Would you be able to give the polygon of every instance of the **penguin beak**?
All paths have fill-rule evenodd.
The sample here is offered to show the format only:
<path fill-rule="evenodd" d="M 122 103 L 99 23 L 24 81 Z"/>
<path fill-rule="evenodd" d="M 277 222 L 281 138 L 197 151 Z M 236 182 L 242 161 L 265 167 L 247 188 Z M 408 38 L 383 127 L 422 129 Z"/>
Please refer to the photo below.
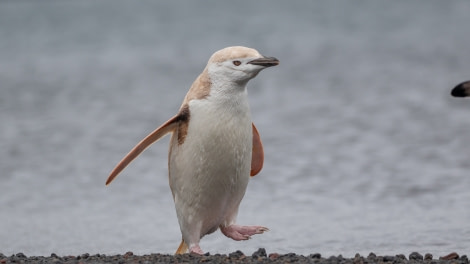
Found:
<path fill-rule="evenodd" d="M 470 95 L 470 81 L 466 81 L 458 85 L 451 91 L 451 95 L 455 97 L 465 97 Z"/>
<path fill-rule="evenodd" d="M 273 57 L 264 57 L 256 59 L 248 62 L 248 64 L 258 65 L 261 66 L 268 67 L 275 66 L 279 64 L 279 60 Z"/>

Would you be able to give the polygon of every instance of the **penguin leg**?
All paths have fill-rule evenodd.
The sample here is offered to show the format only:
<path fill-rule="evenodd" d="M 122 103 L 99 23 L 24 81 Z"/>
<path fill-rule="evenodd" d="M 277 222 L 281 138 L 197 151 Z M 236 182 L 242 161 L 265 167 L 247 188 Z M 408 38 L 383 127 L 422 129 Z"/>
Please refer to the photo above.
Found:
<path fill-rule="evenodd" d="M 188 249 L 188 245 L 185 243 L 183 239 L 182 239 L 180 244 L 175 254 L 175 255 L 187 253 Z"/>
<path fill-rule="evenodd" d="M 191 253 L 195 253 L 200 255 L 204 255 L 204 253 L 200 247 L 199 244 L 194 244 L 189 247 L 189 252 Z"/>
<path fill-rule="evenodd" d="M 184 242 L 183 238 L 182 240 L 175 254 L 175 255 L 184 254 L 188 252 L 188 250 L 189 248 L 189 253 L 195 253 L 201 255 L 205 254 L 204 253 L 200 247 L 199 244 L 196 244 L 192 245 L 188 248 L 188 245 Z"/>
<path fill-rule="evenodd" d="M 244 226 L 232 224 L 231 225 L 225 226 L 220 226 L 221 232 L 226 236 L 233 239 L 238 241 L 242 240 L 246 240 L 250 239 L 252 235 L 259 234 L 261 234 L 269 230 L 268 228 L 261 226 Z"/>

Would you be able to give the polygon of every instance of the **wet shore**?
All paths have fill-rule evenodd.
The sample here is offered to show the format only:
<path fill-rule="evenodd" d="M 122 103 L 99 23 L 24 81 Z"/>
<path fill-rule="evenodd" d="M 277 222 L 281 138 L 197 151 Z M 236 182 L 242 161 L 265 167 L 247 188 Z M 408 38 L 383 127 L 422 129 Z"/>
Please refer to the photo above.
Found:
<path fill-rule="evenodd" d="M 359 264 L 388 263 L 408 263 L 412 264 L 416 263 L 437 264 L 468 264 L 469 262 L 466 255 L 460 255 L 454 252 L 450 253 L 445 256 L 440 256 L 436 257 L 429 253 L 421 254 L 417 252 L 413 252 L 407 256 L 400 254 L 392 256 L 381 256 L 371 253 L 367 256 L 362 256 L 357 254 L 352 258 L 345 258 L 340 255 L 326 257 L 318 253 L 307 255 L 298 255 L 294 253 L 283 254 L 271 253 L 267 253 L 262 247 L 255 252 L 247 255 L 240 251 L 233 252 L 227 255 L 223 254 L 216 254 L 212 255 L 208 253 L 202 256 L 193 254 L 175 255 L 163 254 L 135 255 L 131 252 L 115 255 L 109 255 L 99 254 L 91 255 L 87 253 L 77 256 L 59 256 L 53 253 L 49 256 L 27 256 L 23 253 L 19 253 L 10 256 L 6 256 L 0 253 L 0 264 L 7 263 L 53 263 L 57 264 L 64 263 L 147 263 L 305 263 L 328 264 L 340 263 L 349 264 Z"/>

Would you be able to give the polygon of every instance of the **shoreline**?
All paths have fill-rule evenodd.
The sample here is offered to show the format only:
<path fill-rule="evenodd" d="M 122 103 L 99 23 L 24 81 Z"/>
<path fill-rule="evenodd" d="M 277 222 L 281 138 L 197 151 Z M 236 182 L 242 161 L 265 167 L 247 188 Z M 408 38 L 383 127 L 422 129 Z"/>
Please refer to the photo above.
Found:
<path fill-rule="evenodd" d="M 325 257 L 319 253 L 315 253 L 308 255 L 298 255 L 294 253 L 281 254 L 275 253 L 267 253 L 263 247 L 251 254 L 246 255 L 240 251 L 227 254 L 217 254 L 211 255 L 208 253 L 202 256 L 194 254 L 173 255 L 156 253 L 145 255 L 135 255 L 130 251 L 123 254 L 110 255 L 100 254 L 91 255 L 87 253 L 82 254 L 78 256 L 59 256 L 53 253 L 49 256 L 31 256 L 29 257 L 22 253 L 18 253 L 10 256 L 6 256 L 0 253 L 0 264 L 7 263 L 69 263 L 310 263 L 325 264 L 342 263 L 346 264 L 399 263 L 415 263 L 438 264 L 469 264 L 468 257 L 453 252 L 445 256 L 434 257 L 428 253 L 423 255 L 417 252 L 413 252 L 407 256 L 403 254 L 398 254 L 394 256 L 381 256 L 371 253 L 367 256 L 362 256 L 357 254 L 352 258 L 345 258 L 341 255 Z"/>

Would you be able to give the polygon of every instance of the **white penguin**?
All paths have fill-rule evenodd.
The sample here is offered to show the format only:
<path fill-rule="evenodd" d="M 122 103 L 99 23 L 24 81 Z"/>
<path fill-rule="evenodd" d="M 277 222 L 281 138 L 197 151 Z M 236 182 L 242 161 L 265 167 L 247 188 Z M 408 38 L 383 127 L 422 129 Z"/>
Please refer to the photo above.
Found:
<path fill-rule="evenodd" d="M 466 97 L 470 96 L 470 81 L 466 81 L 459 84 L 455 87 L 452 89 L 451 94 L 452 96 L 457 97 Z"/>
<path fill-rule="evenodd" d="M 182 235 L 182 241 L 175 254 L 182 254 L 188 251 L 200 254 L 204 254 L 199 245 L 200 239 L 220 228 L 224 235 L 235 240 L 248 240 L 252 235 L 264 233 L 268 228 L 261 226 L 243 226 L 235 224 L 240 203 L 245 193 L 250 176 L 257 175 L 262 168 L 264 159 L 263 147 L 257 130 L 252 122 L 247 95 L 246 83 L 263 69 L 280 64 L 276 58 L 262 56 L 258 51 L 246 47 L 236 46 L 222 49 L 214 53 L 210 58 L 206 67 L 194 82 L 186 96 L 178 113 L 138 143 L 118 164 L 110 174 L 106 182 L 106 186 L 135 158 L 150 145 L 168 133 L 172 133 L 169 151 L 169 182 Z"/>

